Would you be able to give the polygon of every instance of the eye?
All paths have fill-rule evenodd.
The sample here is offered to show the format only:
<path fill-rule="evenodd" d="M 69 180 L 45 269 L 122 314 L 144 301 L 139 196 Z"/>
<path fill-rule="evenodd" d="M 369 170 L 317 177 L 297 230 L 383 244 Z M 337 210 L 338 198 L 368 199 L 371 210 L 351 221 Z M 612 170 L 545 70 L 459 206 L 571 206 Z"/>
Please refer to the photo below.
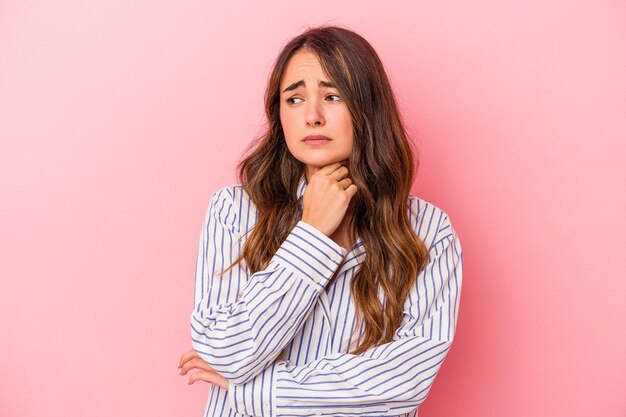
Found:
<path fill-rule="evenodd" d="M 333 102 L 341 101 L 341 97 L 337 95 L 333 94 L 326 95 L 326 99 Z M 297 97 L 291 97 L 285 100 L 288 104 L 293 105 L 299 103 L 294 100 L 303 100 Z"/>

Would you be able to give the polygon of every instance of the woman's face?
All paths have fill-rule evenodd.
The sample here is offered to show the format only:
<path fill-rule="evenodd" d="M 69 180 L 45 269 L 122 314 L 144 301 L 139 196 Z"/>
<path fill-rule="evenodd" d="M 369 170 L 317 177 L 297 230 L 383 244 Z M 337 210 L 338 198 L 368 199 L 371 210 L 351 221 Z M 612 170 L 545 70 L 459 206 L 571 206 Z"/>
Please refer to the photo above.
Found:
<path fill-rule="evenodd" d="M 351 154 L 353 143 L 353 128 L 350 114 L 345 102 L 324 72 L 316 56 L 307 50 L 303 49 L 294 54 L 288 61 L 280 82 L 280 118 L 287 146 L 291 154 L 306 166 L 307 179 L 317 170 L 326 165 L 347 159 Z M 324 136 L 329 140 L 307 140 L 307 136 Z"/>

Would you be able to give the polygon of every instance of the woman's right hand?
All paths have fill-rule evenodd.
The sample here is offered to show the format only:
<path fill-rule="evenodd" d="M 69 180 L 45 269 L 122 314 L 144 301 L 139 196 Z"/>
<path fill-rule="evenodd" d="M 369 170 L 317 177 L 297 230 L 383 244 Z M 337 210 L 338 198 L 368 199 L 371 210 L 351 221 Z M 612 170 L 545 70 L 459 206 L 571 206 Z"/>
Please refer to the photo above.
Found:
<path fill-rule="evenodd" d="M 351 198 L 357 193 L 357 188 L 348 177 L 348 168 L 342 165 L 340 161 L 322 167 L 310 176 L 308 183 L 303 196 L 303 211 L 302 220 L 307 223 L 316 228 L 329 237 L 334 233 L 339 226 L 348 208 Z"/>

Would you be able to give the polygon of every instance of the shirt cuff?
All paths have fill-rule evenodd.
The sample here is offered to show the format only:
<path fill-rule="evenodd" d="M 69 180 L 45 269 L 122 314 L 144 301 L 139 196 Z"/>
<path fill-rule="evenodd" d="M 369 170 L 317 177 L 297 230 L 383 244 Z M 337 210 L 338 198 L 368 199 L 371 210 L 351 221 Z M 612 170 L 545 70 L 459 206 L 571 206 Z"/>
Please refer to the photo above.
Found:
<path fill-rule="evenodd" d="M 272 417 L 276 417 L 276 364 L 272 364 L 247 383 L 239 385 L 229 382 L 228 393 L 227 397 L 229 405 L 232 409 L 238 413 L 251 416 Z"/>
<path fill-rule="evenodd" d="M 274 256 L 282 261 L 312 283 L 324 287 L 343 260 L 348 251 L 339 245 L 316 228 L 305 222 L 300 220 L 276 252 Z"/>

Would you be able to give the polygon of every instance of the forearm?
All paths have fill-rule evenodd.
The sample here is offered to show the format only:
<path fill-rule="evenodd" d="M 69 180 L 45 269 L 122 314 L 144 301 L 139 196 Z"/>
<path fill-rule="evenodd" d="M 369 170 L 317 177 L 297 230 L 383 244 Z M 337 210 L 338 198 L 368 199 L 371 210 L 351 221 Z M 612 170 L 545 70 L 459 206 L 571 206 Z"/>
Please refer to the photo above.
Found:
<path fill-rule="evenodd" d="M 449 349 L 451 342 L 431 340 L 417 337 L 380 346 L 362 355 L 334 354 L 302 366 L 295 366 L 284 360 L 270 365 L 250 382 L 243 384 L 230 383 L 228 395 L 230 406 L 239 413 L 272 417 L 316 414 L 321 415 L 358 415 L 367 416 L 398 415 L 412 411 L 423 402 Z"/>
<path fill-rule="evenodd" d="M 412 411 L 423 402 L 449 349 L 455 334 L 462 277 L 462 257 L 460 245 L 456 236 L 451 235 L 433 248 L 434 257 L 427 268 L 421 273 L 405 303 L 404 322 L 396 331 L 393 341 L 370 349 L 360 355 L 339 352 L 296 366 L 284 360 L 268 367 L 251 382 L 244 384 L 230 383 L 229 388 L 229 403 L 238 413 L 249 414 L 262 410 L 262 417 L 272 417 L 286 415 L 310 415 L 312 410 L 321 415 L 396 415 Z M 429 292 L 422 291 L 426 283 L 434 283 Z"/>
<path fill-rule="evenodd" d="M 314 410 L 322 414 L 383 415 L 397 415 L 409 412 L 418 407 L 426 397 L 434 379 L 450 347 L 450 342 L 414 338 L 402 342 L 400 345 L 389 347 L 380 357 L 376 356 L 382 349 L 367 356 L 343 355 L 336 355 L 306 366 L 291 366 L 280 363 L 276 368 L 276 387 L 275 416 L 295 415 Z"/>
<path fill-rule="evenodd" d="M 301 327 L 324 287 L 343 259 L 344 250 L 314 228 L 303 222 L 299 222 L 275 254 L 267 268 L 252 275 L 236 302 L 213 306 L 200 304 L 190 317 L 193 347 L 204 360 L 223 376 L 235 383 L 244 383 L 263 370 L 279 353 Z"/>

